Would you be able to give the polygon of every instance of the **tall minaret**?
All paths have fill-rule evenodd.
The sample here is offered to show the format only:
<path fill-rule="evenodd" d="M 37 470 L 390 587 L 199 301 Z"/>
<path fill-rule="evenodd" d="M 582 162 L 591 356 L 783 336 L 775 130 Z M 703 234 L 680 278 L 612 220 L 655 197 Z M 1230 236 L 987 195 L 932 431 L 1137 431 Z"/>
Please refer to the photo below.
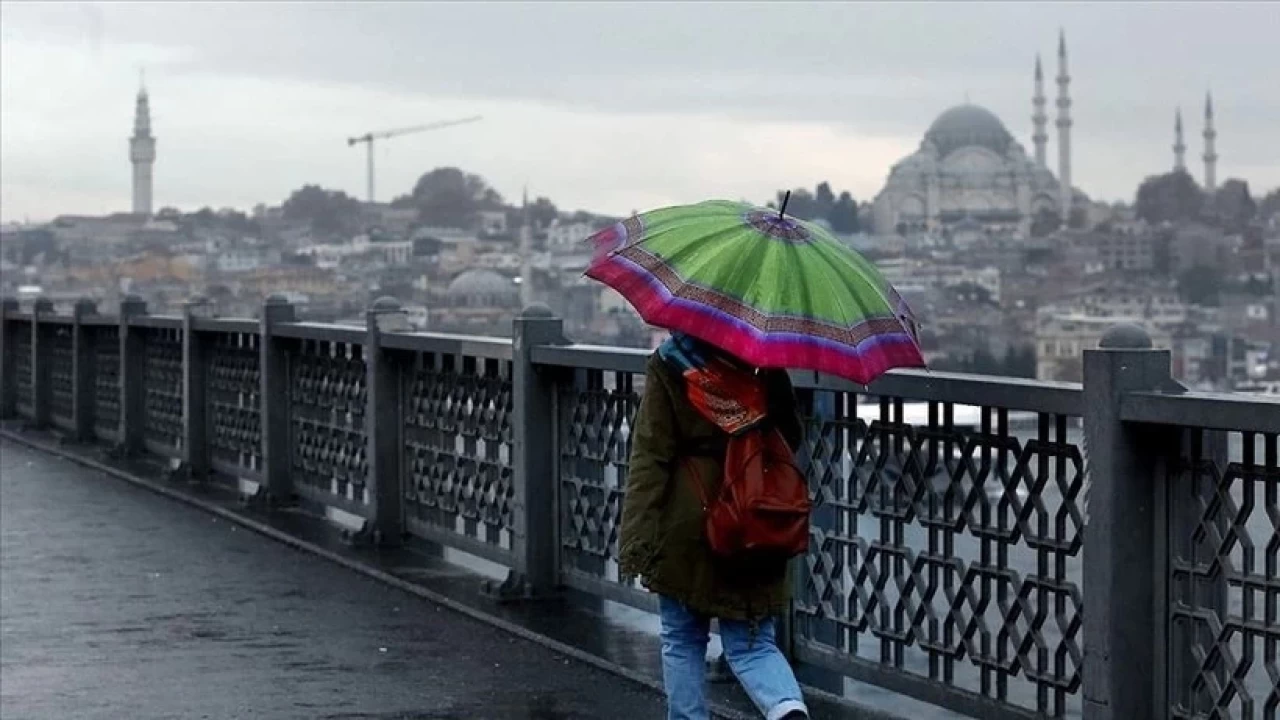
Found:
<path fill-rule="evenodd" d="M 150 216 L 152 213 L 152 170 L 156 155 L 156 142 L 151 132 L 148 95 L 144 83 L 140 88 L 136 100 L 134 126 L 134 133 L 130 140 L 130 157 L 132 164 L 132 213 Z"/>
<path fill-rule="evenodd" d="M 1034 146 L 1036 165 L 1043 169 L 1047 168 L 1047 115 L 1045 111 L 1046 99 L 1044 93 L 1043 75 L 1040 55 L 1037 53 L 1034 76 L 1033 116 L 1032 116 L 1034 132 L 1032 137 Z"/>
<path fill-rule="evenodd" d="M 520 298 L 522 307 L 527 307 L 531 305 L 534 299 L 532 273 L 533 233 L 528 200 L 527 186 L 523 190 L 521 220 L 521 226 L 519 232 L 519 249 L 521 257 L 521 266 L 520 277 L 521 281 Z"/>
<path fill-rule="evenodd" d="M 1175 111 L 1175 142 L 1173 146 L 1174 156 L 1174 172 L 1186 172 L 1185 159 L 1185 146 L 1181 114 L 1180 108 Z"/>
<path fill-rule="evenodd" d="M 1056 122 L 1058 133 L 1060 199 L 1060 211 L 1061 221 L 1065 226 L 1069 221 L 1072 203 L 1071 158 L 1070 129 L 1072 125 L 1070 117 L 1069 78 L 1065 33 L 1060 30 L 1060 38 L 1058 54 L 1059 70 L 1057 78 L 1058 92 L 1057 102 L 1058 116 Z"/>
<path fill-rule="evenodd" d="M 1213 193 L 1216 189 L 1216 163 L 1218 159 L 1215 146 L 1216 135 L 1211 94 L 1207 93 L 1206 98 L 1203 135 L 1204 141 L 1204 185 L 1206 192 Z"/>

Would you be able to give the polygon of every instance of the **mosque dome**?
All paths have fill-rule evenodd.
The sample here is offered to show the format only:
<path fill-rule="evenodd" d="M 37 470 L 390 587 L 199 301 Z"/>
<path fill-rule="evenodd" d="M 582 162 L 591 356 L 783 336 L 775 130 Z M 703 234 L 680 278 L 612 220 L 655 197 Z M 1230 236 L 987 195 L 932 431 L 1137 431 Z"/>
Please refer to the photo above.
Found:
<path fill-rule="evenodd" d="M 965 104 L 949 108 L 938 116 L 925 134 L 925 140 L 934 144 L 941 157 L 961 148 L 971 146 L 984 147 L 1003 157 L 1014 140 L 998 117 L 990 111 L 977 105 Z"/>
<path fill-rule="evenodd" d="M 511 279 L 491 270 L 483 269 L 471 269 L 463 272 L 453 279 L 448 286 L 446 292 L 448 296 L 457 298 L 474 297 L 516 296 L 520 290 Z"/>

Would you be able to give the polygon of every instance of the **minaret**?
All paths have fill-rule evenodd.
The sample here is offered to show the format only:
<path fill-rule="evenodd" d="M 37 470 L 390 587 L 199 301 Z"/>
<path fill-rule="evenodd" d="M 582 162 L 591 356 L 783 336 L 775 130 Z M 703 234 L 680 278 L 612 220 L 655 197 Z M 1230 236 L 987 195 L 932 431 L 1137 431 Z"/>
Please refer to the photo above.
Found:
<path fill-rule="evenodd" d="M 1186 147 L 1184 142 L 1183 127 L 1180 108 L 1175 111 L 1175 142 L 1173 146 L 1174 156 L 1174 172 L 1186 172 L 1185 159 L 1185 153 Z"/>
<path fill-rule="evenodd" d="M 1057 78 L 1058 92 L 1057 102 L 1058 116 L 1056 122 L 1058 135 L 1060 199 L 1060 216 L 1064 227 L 1069 221 L 1072 203 L 1071 159 L 1070 130 L 1072 123 L 1070 117 L 1069 78 L 1065 33 L 1060 30 L 1060 38 L 1058 54 L 1059 70 Z"/>
<path fill-rule="evenodd" d="M 1046 99 L 1044 93 L 1043 75 L 1040 55 L 1037 53 L 1034 76 L 1033 116 L 1032 116 L 1034 132 L 1032 137 L 1034 146 L 1035 160 L 1038 167 L 1043 169 L 1047 168 L 1047 115 L 1045 111 Z"/>
<path fill-rule="evenodd" d="M 1216 163 L 1218 159 L 1215 146 L 1216 135 L 1211 94 L 1207 93 L 1206 98 L 1203 135 L 1204 141 L 1204 187 L 1207 193 L 1214 193 L 1216 189 Z"/>
<path fill-rule="evenodd" d="M 528 199 L 527 186 L 523 190 L 521 220 L 521 226 L 519 232 L 519 247 L 521 258 L 521 277 L 520 298 L 522 307 L 529 307 L 533 302 L 532 270 L 533 236 Z"/>
<path fill-rule="evenodd" d="M 156 155 L 156 142 L 151 132 L 148 95 L 144 83 L 140 88 L 136 100 L 133 136 L 130 140 L 130 157 L 132 164 L 132 213 L 149 216 L 152 212 L 152 170 Z"/>

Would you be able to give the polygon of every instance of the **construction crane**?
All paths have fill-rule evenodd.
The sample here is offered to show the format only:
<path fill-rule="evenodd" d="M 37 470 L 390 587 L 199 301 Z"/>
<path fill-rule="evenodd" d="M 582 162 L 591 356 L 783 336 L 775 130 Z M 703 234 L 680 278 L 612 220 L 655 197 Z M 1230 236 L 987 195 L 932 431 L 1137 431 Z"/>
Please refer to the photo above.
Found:
<path fill-rule="evenodd" d="M 466 118 L 377 132 L 370 132 L 360 136 L 348 138 L 348 147 L 361 143 L 365 143 L 367 152 L 367 189 L 368 201 L 371 205 L 375 200 L 374 144 L 376 140 L 384 140 L 404 135 L 456 126 L 471 123 L 481 120 L 480 115 Z"/>

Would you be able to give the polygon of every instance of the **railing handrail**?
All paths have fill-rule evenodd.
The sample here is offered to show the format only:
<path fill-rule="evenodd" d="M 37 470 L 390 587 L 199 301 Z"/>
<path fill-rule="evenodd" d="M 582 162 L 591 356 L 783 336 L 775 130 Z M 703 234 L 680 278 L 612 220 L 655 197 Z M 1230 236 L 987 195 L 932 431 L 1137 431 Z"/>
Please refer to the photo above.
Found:
<path fill-rule="evenodd" d="M 80 322 L 84 325 L 93 326 L 119 326 L 119 317 L 116 315 L 105 315 L 93 314 L 82 317 Z"/>
<path fill-rule="evenodd" d="M 1017 411 L 1041 412 L 1062 415 L 1078 416 L 1084 414 L 1083 387 L 1079 384 L 997 376 L 989 376 L 902 369 L 889 372 L 865 387 L 847 380 L 810 372 L 792 373 L 793 382 L 797 387 L 881 396 L 888 396 L 927 402 L 946 402 L 964 405 L 996 407 Z"/>
<path fill-rule="evenodd" d="M 260 329 L 260 324 L 258 320 L 250 318 L 211 318 L 197 317 L 192 319 L 192 325 L 194 330 L 201 332 L 253 333 L 257 333 Z"/>
<path fill-rule="evenodd" d="M 175 315 L 162 315 L 140 314 L 128 318 L 129 325 L 140 327 L 164 329 L 181 329 L 183 326 L 183 317 Z"/>
<path fill-rule="evenodd" d="M 1078 416 L 1083 414 L 1083 392 L 1081 384 L 914 370 L 894 370 L 865 388 L 847 380 L 807 371 L 791 371 L 792 383 L 798 388 L 898 397 L 928 402 L 947 402 L 965 405 L 1002 407 L 1011 410 Z M 563 346 L 543 345 L 533 347 L 532 356 L 536 364 L 617 372 L 643 373 L 651 351 L 639 349 L 581 344 Z"/>
<path fill-rule="evenodd" d="M 279 337 L 359 344 L 363 343 L 366 338 L 366 329 L 354 326 L 324 323 L 304 322 L 282 322 L 276 326 L 273 332 Z"/>
<path fill-rule="evenodd" d="M 581 368 L 611 372 L 643 373 L 652 351 L 640 349 L 582 344 L 569 345 L 539 345 L 531 348 L 533 363 L 548 366 Z"/>
<path fill-rule="evenodd" d="M 43 325 L 47 324 L 58 325 L 69 325 L 75 322 L 74 316 L 66 314 L 42 314 L 39 322 Z"/>
<path fill-rule="evenodd" d="M 1261 395 L 1203 392 L 1168 393 L 1160 392 L 1131 392 L 1125 394 L 1120 403 L 1121 417 L 1124 421 L 1157 425 L 1192 426 L 1206 429 L 1274 434 L 1280 434 L 1280 397 Z"/>
<path fill-rule="evenodd" d="M 389 349 L 431 353 L 474 356 L 487 359 L 512 360 L 512 341 L 508 338 L 500 338 L 455 334 L 423 332 L 388 332 L 381 335 L 381 346 Z"/>

